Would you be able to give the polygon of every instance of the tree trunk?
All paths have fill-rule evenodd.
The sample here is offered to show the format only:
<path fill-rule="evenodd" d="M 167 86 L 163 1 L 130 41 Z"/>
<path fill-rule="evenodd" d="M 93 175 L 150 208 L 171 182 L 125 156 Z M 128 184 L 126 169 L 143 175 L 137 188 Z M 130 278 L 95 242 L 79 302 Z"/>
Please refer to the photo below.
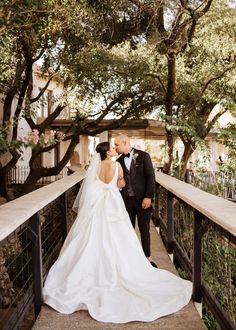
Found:
<path fill-rule="evenodd" d="M 166 153 L 165 160 L 163 170 L 164 173 L 169 174 L 170 172 L 171 167 L 173 160 L 173 156 L 174 142 L 173 135 L 171 131 L 172 130 L 166 129 L 166 140 L 167 138 Z"/>
<path fill-rule="evenodd" d="M 24 195 L 31 192 L 31 191 L 35 190 L 37 181 L 41 178 L 44 177 L 58 175 L 60 172 L 66 165 L 70 159 L 76 146 L 79 142 L 80 137 L 79 134 L 75 134 L 71 140 L 71 141 L 63 158 L 54 167 L 48 168 L 44 168 L 40 163 L 40 156 L 41 152 L 37 152 L 39 151 L 37 149 L 33 150 L 33 154 L 30 161 L 30 172 L 26 180 L 23 185 L 21 192 L 21 195 Z"/>
<path fill-rule="evenodd" d="M 0 170 L 0 196 L 4 197 L 8 202 L 10 200 L 7 189 L 7 174 L 4 170 Z"/>
<path fill-rule="evenodd" d="M 165 106 L 166 110 L 166 132 L 167 142 L 166 159 L 164 165 L 163 171 L 168 174 L 170 171 L 173 160 L 173 156 L 174 140 L 173 134 L 171 128 L 167 127 L 172 125 L 172 121 L 173 107 L 175 92 L 175 73 L 176 67 L 175 54 L 171 52 L 168 56 L 167 62 L 168 66 L 168 78 L 166 96 Z"/>
<path fill-rule="evenodd" d="M 37 182 L 41 177 L 42 176 L 38 174 L 42 171 L 35 171 L 31 170 L 27 178 L 22 187 L 21 194 L 22 195 L 24 195 L 31 192 L 35 190 Z"/>
<path fill-rule="evenodd" d="M 190 157 L 194 151 L 195 150 L 195 146 L 190 142 L 184 142 L 184 152 L 181 159 L 180 177 L 183 181 L 184 180 L 186 172 L 187 166 L 188 161 Z"/>
<path fill-rule="evenodd" d="M 3 109 L 3 125 L 4 125 L 10 122 L 11 114 L 11 110 L 12 104 L 15 94 L 12 90 L 8 92 L 7 93 L 4 100 Z"/>

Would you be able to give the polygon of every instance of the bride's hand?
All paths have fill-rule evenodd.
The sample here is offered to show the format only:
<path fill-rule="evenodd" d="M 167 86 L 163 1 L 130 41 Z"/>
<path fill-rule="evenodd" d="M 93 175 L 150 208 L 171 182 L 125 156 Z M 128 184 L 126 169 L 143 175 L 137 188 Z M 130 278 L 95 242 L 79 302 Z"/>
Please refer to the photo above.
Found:
<path fill-rule="evenodd" d="M 119 177 L 117 183 L 117 185 L 120 189 L 121 188 L 125 187 L 126 183 L 123 177 Z"/>
<path fill-rule="evenodd" d="M 119 162 L 118 164 L 119 172 L 118 176 L 117 185 L 120 189 L 121 188 L 125 187 L 126 183 L 124 179 L 124 173 L 122 168 Z"/>

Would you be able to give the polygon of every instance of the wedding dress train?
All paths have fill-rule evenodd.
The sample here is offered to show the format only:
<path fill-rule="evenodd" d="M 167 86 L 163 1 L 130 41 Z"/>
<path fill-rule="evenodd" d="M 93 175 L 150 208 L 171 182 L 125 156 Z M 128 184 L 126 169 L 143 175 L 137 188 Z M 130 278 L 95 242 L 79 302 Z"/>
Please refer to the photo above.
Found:
<path fill-rule="evenodd" d="M 103 183 L 97 176 L 92 189 L 89 193 L 90 199 L 89 208 L 79 213 L 68 235 L 58 258 L 50 270 L 43 288 L 44 302 L 61 313 L 69 314 L 82 309 L 87 309 L 90 315 L 95 319 L 103 322 L 124 323 L 132 321 L 152 321 L 158 318 L 178 311 L 190 301 L 192 290 L 192 283 L 182 279 L 165 270 L 154 268 L 147 259 L 144 254 L 140 243 L 130 221 L 117 185 L 118 164 L 112 181 L 108 184 Z"/>

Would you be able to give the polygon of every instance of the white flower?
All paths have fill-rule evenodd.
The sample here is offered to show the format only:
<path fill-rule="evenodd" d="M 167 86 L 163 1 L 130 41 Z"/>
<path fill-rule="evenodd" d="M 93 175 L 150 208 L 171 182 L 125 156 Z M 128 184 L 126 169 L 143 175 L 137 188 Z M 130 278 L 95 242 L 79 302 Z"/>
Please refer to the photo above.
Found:
<path fill-rule="evenodd" d="M 133 153 L 132 159 L 134 162 L 134 164 L 136 164 L 136 160 L 139 155 L 138 153 Z"/>

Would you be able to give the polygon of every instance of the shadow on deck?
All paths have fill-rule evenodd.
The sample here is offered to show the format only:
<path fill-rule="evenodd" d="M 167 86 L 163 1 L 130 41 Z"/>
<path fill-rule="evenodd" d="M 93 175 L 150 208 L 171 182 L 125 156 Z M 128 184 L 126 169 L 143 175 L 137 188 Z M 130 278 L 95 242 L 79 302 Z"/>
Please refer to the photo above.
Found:
<path fill-rule="evenodd" d="M 62 330 L 66 329 L 67 330 L 77 329 L 86 330 L 161 330 L 198 330 L 207 329 L 203 322 L 193 304 L 193 302 L 191 302 L 178 312 L 174 314 L 164 317 L 152 322 L 132 322 L 125 324 L 102 323 L 95 320 L 90 317 L 87 311 L 81 311 L 68 315 L 63 315 L 44 305 L 33 327 L 33 330 L 45 330 L 49 329 Z M 175 274 L 178 274 L 168 255 L 160 237 L 157 232 L 154 226 L 152 224 L 151 231 L 152 252 L 155 262 L 158 264 L 159 268 L 165 269 Z"/>

